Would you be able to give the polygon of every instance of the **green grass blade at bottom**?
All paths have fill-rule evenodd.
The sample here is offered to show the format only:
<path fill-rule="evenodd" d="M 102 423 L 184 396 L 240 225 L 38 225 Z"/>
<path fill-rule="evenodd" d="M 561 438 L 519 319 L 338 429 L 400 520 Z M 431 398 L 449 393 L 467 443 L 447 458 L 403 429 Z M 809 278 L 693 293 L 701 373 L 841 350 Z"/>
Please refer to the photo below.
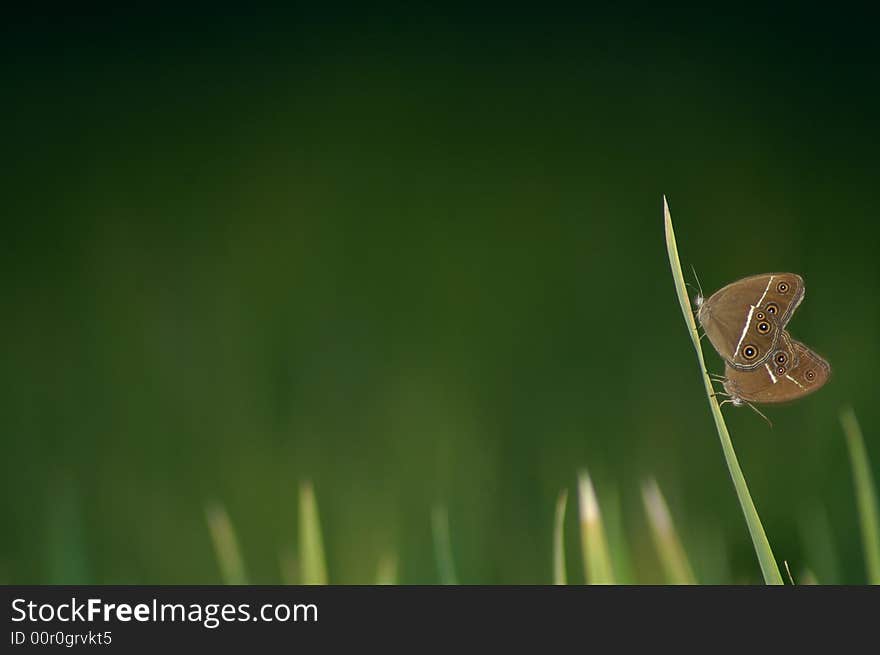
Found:
<path fill-rule="evenodd" d="M 719 405 L 715 397 L 711 381 L 708 376 L 699 337 L 679 259 L 672 222 L 665 195 L 663 199 L 666 243 L 672 273 L 682 313 L 695 349 L 710 407 L 716 426 L 727 466 L 737 494 L 748 528 L 764 579 L 766 584 L 784 585 L 783 579 L 753 501 L 737 458 Z"/>
<path fill-rule="evenodd" d="M 874 585 L 880 585 L 880 522 L 876 490 L 872 476 L 868 457 L 862 433 L 855 414 L 851 408 L 847 408 L 841 414 L 840 418 L 846 437 L 850 456 L 863 542 L 868 583 Z"/>
<path fill-rule="evenodd" d="M 326 585 L 328 581 L 322 535 L 317 504 L 313 488 L 310 482 L 305 482 L 300 485 L 299 504 L 299 545 L 300 576 L 301 584 L 308 585 Z"/>
<path fill-rule="evenodd" d="M 656 549 L 668 583 L 678 585 L 693 585 L 697 583 L 693 570 L 680 539 L 667 504 L 661 491 L 655 480 L 651 479 L 644 483 L 642 489 L 643 502 L 648 519 Z"/>
<path fill-rule="evenodd" d="M 556 506 L 553 537 L 553 585 L 566 585 L 567 581 L 564 546 L 564 522 L 567 499 L 568 494 L 567 490 L 563 490 L 558 497 Z"/>
<path fill-rule="evenodd" d="M 589 475 L 584 471 L 579 475 L 578 484 L 580 523 L 585 576 L 588 584 L 616 584 L 609 550 L 596 493 Z"/>
<path fill-rule="evenodd" d="M 225 508 L 220 503 L 211 503 L 206 508 L 206 517 L 221 574 L 221 578 L 226 585 L 247 585 L 248 581 L 236 534 Z"/>

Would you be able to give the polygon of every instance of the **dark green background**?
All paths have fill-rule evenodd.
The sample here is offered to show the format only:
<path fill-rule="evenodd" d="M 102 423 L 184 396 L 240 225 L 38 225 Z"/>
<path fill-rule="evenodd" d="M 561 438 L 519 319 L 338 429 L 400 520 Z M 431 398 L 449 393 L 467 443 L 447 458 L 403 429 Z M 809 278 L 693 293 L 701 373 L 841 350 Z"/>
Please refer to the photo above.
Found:
<path fill-rule="evenodd" d="M 3 422 L 0 580 L 7 582 L 208 583 L 220 580 L 203 514 L 206 501 L 224 502 L 234 522 L 253 582 L 279 582 L 278 554 L 296 545 L 297 483 L 310 478 L 316 485 L 332 582 L 371 582 L 380 555 L 396 553 L 403 583 L 436 582 L 429 518 L 433 503 L 447 503 L 459 577 L 471 583 L 548 583 L 554 497 L 586 466 L 593 475 L 616 543 L 626 535 L 629 580 L 662 581 L 641 508 L 640 481 L 653 474 L 665 491 L 698 575 L 705 582 L 755 582 L 761 577 L 727 472 L 673 289 L 663 241 L 661 195 L 668 195 L 684 267 L 695 267 L 707 293 L 746 274 L 783 270 L 803 274 L 809 292 L 789 331 L 831 360 L 835 372 L 827 389 L 789 406 L 768 408 L 773 430 L 748 410 L 726 410 L 735 445 L 776 555 L 830 583 L 865 580 L 852 483 L 838 411 L 851 403 L 863 424 L 876 478 L 880 477 L 878 192 L 878 52 L 870 22 L 859 17 L 645 13 L 518 14 L 508 8 L 503 15 L 397 10 L 385 13 L 161 16 L 126 15 L 12 19 L 3 27 L 2 181 L 0 414 Z M 567 523 L 572 580 L 581 580 L 573 515 Z"/>

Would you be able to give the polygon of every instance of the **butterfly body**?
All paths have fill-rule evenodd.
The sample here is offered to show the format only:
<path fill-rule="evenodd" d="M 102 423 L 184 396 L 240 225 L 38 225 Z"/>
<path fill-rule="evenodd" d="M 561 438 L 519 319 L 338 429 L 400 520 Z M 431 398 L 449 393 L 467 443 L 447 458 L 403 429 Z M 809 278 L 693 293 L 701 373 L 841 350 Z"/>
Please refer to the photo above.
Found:
<path fill-rule="evenodd" d="M 698 304 L 697 317 L 712 345 L 725 360 L 724 389 L 733 405 L 740 405 L 744 402 L 765 403 L 779 403 L 794 400 L 817 390 L 829 380 L 831 368 L 829 363 L 802 343 L 792 339 L 785 328 L 803 299 L 805 291 L 803 279 L 794 273 L 773 273 L 751 276 L 729 284 Z"/>

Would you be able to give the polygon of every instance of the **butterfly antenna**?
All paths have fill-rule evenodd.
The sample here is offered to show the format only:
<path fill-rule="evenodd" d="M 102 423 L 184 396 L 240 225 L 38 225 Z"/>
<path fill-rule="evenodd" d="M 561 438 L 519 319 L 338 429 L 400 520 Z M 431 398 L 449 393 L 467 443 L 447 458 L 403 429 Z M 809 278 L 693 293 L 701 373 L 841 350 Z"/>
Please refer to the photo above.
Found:
<path fill-rule="evenodd" d="M 697 283 L 699 291 L 699 294 L 702 299 L 703 295 L 703 294 L 700 281 L 696 273 L 695 269 L 693 265 L 691 265 L 692 272 Z"/>
<path fill-rule="evenodd" d="M 792 586 L 796 586 L 796 584 L 791 573 L 787 560 L 784 560 L 784 565 L 790 581 Z"/>
<path fill-rule="evenodd" d="M 771 429 L 773 427 L 772 423 L 768 417 L 755 407 L 751 402 L 745 401 L 745 402 L 749 407 L 766 421 Z"/>

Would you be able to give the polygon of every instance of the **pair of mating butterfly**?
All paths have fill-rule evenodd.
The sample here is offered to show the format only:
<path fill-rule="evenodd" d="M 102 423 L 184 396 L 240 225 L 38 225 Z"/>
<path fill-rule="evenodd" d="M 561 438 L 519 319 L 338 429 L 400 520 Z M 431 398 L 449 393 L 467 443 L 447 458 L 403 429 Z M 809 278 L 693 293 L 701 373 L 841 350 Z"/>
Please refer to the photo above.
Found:
<path fill-rule="evenodd" d="M 805 289 L 802 277 L 791 273 L 778 273 L 751 276 L 729 284 L 706 299 L 697 296 L 697 317 L 712 344 L 725 361 L 724 389 L 732 404 L 741 406 L 744 402 L 776 403 L 794 400 L 817 390 L 829 380 L 831 368 L 829 363 L 802 343 L 791 338 L 785 328 L 804 297 Z"/>

